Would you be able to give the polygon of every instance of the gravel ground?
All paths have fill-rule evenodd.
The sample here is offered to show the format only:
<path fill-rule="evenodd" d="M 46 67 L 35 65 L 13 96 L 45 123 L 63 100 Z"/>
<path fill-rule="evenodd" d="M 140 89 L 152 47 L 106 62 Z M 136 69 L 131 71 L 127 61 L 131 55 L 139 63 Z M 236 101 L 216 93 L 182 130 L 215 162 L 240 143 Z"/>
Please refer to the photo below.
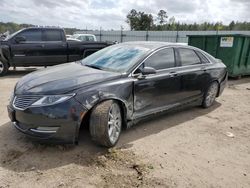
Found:
<path fill-rule="evenodd" d="M 8 102 L 8 98 L 15 84 L 20 77 L 32 71 L 32 69 L 21 69 L 15 72 L 10 72 L 7 76 L 0 78 L 0 187 L 108 187 L 233 187 L 250 187 L 250 77 L 246 77 L 239 80 L 230 80 L 223 94 L 211 108 L 207 109 L 196 107 L 187 108 L 149 119 L 128 130 L 124 131 L 116 148 L 109 150 L 99 147 L 92 143 L 87 130 L 83 129 L 80 134 L 80 142 L 78 146 L 46 145 L 36 144 L 12 127 L 7 115 L 6 106 Z"/>

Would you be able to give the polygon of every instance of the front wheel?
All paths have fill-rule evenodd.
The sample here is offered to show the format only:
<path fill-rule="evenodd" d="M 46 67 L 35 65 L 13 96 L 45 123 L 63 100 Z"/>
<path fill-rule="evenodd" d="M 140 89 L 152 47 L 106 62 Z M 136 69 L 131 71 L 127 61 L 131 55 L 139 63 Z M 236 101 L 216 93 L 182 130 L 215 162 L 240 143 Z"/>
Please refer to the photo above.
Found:
<path fill-rule="evenodd" d="M 4 62 L 1 60 L 0 61 L 0 76 L 1 76 L 5 75 L 8 71 L 9 68 L 8 63 Z"/>
<path fill-rule="evenodd" d="M 101 103 L 96 106 L 93 110 L 91 114 L 90 121 L 90 133 L 92 138 L 95 142 L 99 144 L 107 147 L 111 147 L 115 146 L 119 139 L 122 128 L 122 118 L 120 106 L 119 107 L 118 103 L 112 100 L 108 100 Z"/>
<path fill-rule="evenodd" d="M 202 107 L 207 108 L 211 106 L 212 106 L 212 105 L 214 102 L 217 95 L 219 89 L 219 85 L 218 82 L 212 82 L 205 93 L 204 96 L 202 104 Z"/>

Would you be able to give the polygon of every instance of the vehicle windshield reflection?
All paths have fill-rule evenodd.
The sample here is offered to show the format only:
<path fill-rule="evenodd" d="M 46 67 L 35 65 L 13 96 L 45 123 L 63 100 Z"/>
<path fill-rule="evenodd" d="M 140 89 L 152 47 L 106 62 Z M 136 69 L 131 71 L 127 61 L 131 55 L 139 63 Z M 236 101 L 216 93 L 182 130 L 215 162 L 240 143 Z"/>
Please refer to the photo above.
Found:
<path fill-rule="evenodd" d="M 114 45 L 101 50 L 89 56 L 82 60 L 82 65 L 85 65 L 91 67 L 97 67 L 102 70 L 105 70 L 115 72 L 119 72 L 121 73 L 126 72 L 130 68 L 142 57 L 150 50 L 149 48 L 141 47 L 135 47 L 131 45 Z"/>

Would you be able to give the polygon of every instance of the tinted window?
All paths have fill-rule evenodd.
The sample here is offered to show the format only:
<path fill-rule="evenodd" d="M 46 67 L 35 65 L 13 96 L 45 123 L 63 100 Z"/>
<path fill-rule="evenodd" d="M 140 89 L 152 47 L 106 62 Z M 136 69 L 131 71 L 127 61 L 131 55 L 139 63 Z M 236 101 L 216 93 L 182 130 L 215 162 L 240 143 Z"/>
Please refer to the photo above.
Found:
<path fill-rule="evenodd" d="M 24 31 L 17 35 L 18 36 L 20 36 L 25 37 L 26 41 L 41 41 L 42 39 L 42 35 L 41 30 L 36 29 L 34 30 L 28 30 Z"/>
<path fill-rule="evenodd" d="M 44 41 L 60 41 L 64 40 L 62 38 L 61 31 L 59 30 L 45 30 L 44 33 Z"/>
<path fill-rule="evenodd" d="M 193 50 L 181 48 L 182 49 L 179 49 L 180 58 L 182 66 L 191 65 L 198 64 L 202 63 L 200 61 L 200 59 Z"/>
<path fill-rule="evenodd" d="M 201 52 L 197 51 L 196 52 L 200 58 L 203 64 L 204 63 L 209 63 L 208 59 L 201 53 Z"/>
<path fill-rule="evenodd" d="M 156 69 L 157 70 L 169 68 L 174 67 L 175 65 L 174 50 L 172 48 L 169 48 L 158 51 L 151 56 L 145 61 L 145 66 L 148 67 L 152 67 Z"/>

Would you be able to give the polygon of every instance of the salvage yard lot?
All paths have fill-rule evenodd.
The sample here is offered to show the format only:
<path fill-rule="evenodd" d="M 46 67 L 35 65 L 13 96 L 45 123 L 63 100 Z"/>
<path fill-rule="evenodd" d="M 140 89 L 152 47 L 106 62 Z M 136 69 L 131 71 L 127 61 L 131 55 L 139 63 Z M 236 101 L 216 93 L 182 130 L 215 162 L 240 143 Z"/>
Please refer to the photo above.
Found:
<path fill-rule="evenodd" d="M 0 187 L 46 187 L 165 187 L 250 187 L 250 77 L 246 77 L 239 80 L 230 80 L 223 94 L 211 108 L 207 109 L 196 107 L 187 108 L 149 119 L 122 133 L 120 140 L 116 148 L 107 150 L 92 143 L 87 130 L 83 129 L 80 134 L 80 141 L 78 146 L 43 145 L 33 142 L 12 127 L 8 118 L 6 107 L 8 103 L 8 98 L 16 83 L 20 77 L 30 72 L 31 68 L 27 70 L 22 69 L 17 72 L 10 72 L 7 76 L 0 78 Z"/>

